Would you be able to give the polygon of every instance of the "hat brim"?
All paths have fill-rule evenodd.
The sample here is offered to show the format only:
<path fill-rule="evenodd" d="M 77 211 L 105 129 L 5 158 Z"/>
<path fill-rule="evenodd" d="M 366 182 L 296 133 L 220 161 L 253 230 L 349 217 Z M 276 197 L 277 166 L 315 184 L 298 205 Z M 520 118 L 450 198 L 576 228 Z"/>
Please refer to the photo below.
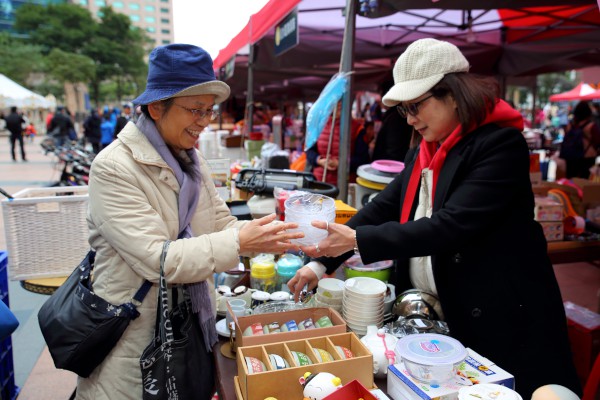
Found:
<path fill-rule="evenodd" d="M 435 74 L 423 79 L 400 82 L 396 84 L 386 93 L 382 99 L 383 104 L 388 107 L 392 107 L 395 106 L 401 102 L 413 100 L 423 95 L 439 82 L 444 76 L 444 74 Z"/>
<path fill-rule="evenodd" d="M 173 90 L 148 89 L 132 102 L 137 105 L 143 105 L 158 101 L 164 100 L 170 98 L 177 97 L 203 95 L 215 95 L 215 104 L 221 103 L 229 97 L 230 93 L 230 87 L 222 81 L 214 80 L 215 81 L 206 82 L 189 87 L 181 91 L 173 93 Z"/>

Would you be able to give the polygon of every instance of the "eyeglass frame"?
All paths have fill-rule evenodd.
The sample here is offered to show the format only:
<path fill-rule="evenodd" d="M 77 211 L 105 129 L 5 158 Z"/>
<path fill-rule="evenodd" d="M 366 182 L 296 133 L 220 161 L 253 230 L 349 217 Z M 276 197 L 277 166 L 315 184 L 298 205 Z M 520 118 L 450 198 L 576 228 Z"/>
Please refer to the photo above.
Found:
<path fill-rule="evenodd" d="M 172 103 L 175 105 L 187 111 L 192 114 L 193 117 L 198 118 L 204 119 L 204 118 L 208 117 L 210 121 L 214 121 L 215 120 L 219 117 L 220 113 L 217 111 L 211 109 L 210 111 L 196 108 L 189 108 L 179 104 L 175 103 Z"/>
<path fill-rule="evenodd" d="M 396 108 L 402 118 L 407 118 L 409 114 L 410 115 L 414 117 L 418 115 L 420 106 L 426 101 L 432 97 L 434 96 L 434 94 L 430 94 L 430 95 L 421 100 L 420 101 L 408 104 L 406 107 L 400 104 L 396 105 Z"/>

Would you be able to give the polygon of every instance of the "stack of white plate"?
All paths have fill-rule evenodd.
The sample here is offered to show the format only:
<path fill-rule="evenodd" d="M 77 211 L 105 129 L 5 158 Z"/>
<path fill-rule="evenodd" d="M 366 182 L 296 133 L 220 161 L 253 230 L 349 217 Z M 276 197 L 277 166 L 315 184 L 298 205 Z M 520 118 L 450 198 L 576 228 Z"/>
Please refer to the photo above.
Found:
<path fill-rule="evenodd" d="M 344 281 L 333 278 L 324 278 L 319 281 L 316 294 L 313 298 L 315 307 L 328 307 L 332 308 L 341 314 L 343 310 Z"/>
<path fill-rule="evenodd" d="M 368 325 L 376 325 L 382 328 L 384 317 L 384 300 L 387 289 L 386 284 L 380 280 L 368 277 L 356 277 L 345 280 L 343 302 L 343 315 L 348 327 L 358 335 L 362 336 L 366 334 Z"/>

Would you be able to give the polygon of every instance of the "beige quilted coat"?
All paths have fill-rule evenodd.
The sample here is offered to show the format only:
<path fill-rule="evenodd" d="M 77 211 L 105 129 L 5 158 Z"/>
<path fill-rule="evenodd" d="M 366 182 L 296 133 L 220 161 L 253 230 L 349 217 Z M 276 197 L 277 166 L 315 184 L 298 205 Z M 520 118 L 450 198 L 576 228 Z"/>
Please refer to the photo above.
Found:
<path fill-rule="evenodd" d="M 97 251 L 93 288 L 96 293 L 113 304 L 121 304 L 130 300 L 145 279 L 156 283 L 159 275 L 159 262 L 163 244 L 167 240 L 175 240 L 178 235 L 178 183 L 174 174 L 146 138 L 133 123 L 129 123 L 114 142 L 95 158 L 90 176 L 88 222 L 90 232 L 89 243 Z M 231 215 L 227 206 L 216 191 L 206 163 L 201 156 L 201 187 L 198 208 L 191 225 L 196 237 L 172 241 L 166 258 L 165 273 L 168 283 L 189 283 L 207 280 L 210 287 L 214 287 L 213 274 L 228 270 L 239 263 L 238 229 L 245 224 Z M 157 303 L 157 287 L 155 283 L 138 310 L 141 315 L 129 325 L 120 341 L 105 360 L 87 379 L 78 378 L 77 400 L 142 399 L 142 386 L 139 357 L 153 335 Z M 214 308 L 214 289 L 211 293 Z"/>

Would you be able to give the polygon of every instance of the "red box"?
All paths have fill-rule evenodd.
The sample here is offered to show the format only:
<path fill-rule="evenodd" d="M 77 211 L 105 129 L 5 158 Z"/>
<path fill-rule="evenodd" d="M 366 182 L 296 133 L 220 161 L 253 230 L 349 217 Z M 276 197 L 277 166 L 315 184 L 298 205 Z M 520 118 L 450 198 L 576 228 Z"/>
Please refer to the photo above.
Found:
<path fill-rule="evenodd" d="M 583 307 L 567 301 L 564 304 L 567 317 L 568 331 L 575 366 L 582 385 L 584 385 L 591 371 L 592 366 L 600 350 L 600 315 Z"/>
<path fill-rule="evenodd" d="M 365 400 L 377 400 L 377 398 L 357 380 L 353 380 L 341 388 L 337 390 L 333 393 L 325 397 L 323 400 L 357 400 L 361 398 Z"/>

